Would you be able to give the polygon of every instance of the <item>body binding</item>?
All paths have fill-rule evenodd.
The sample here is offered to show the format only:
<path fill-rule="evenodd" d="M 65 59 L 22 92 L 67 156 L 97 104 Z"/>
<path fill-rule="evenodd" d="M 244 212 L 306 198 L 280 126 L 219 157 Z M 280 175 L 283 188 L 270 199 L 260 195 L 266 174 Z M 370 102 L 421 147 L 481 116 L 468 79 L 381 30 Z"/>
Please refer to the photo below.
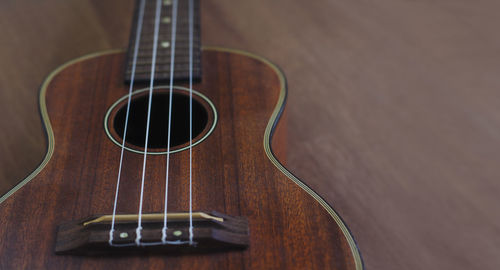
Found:
<path fill-rule="evenodd" d="M 112 103 L 127 94 L 127 86 L 123 84 L 123 67 L 126 56 L 122 51 L 99 54 L 74 61 L 50 75 L 41 90 L 41 109 L 48 136 L 48 153 L 40 167 L 13 190 L 0 198 L 0 269 L 104 269 L 108 268 L 193 269 L 363 269 L 361 258 L 352 236 L 336 212 L 313 191 L 284 168 L 278 159 L 284 160 L 284 143 L 279 139 L 287 133 L 278 119 L 283 110 L 286 93 L 284 77 L 277 68 L 266 60 L 243 52 L 207 47 L 202 54 L 202 81 L 192 87 L 205 95 L 215 104 L 219 118 L 213 133 L 203 142 L 193 148 L 193 210 L 217 211 L 230 215 L 245 216 L 249 221 L 250 245 L 247 250 L 216 253 L 178 256 L 78 257 L 54 255 L 56 229 L 59 224 L 97 214 L 108 214 L 112 211 L 120 149 L 107 136 L 103 126 L 103 118 Z M 137 213 L 142 155 L 126 151 L 118 204 L 120 213 Z M 148 155 L 143 213 L 163 211 L 165 160 L 163 155 Z M 183 151 L 171 155 L 169 194 L 169 211 L 185 211 L 188 207 L 188 188 L 187 183 L 188 153 Z"/>

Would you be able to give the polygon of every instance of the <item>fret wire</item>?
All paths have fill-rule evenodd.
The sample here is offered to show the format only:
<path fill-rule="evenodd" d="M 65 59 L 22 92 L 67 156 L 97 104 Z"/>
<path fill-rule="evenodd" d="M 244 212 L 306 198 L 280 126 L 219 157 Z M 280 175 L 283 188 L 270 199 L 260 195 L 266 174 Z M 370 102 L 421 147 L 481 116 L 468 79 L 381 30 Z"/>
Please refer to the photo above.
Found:
<path fill-rule="evenodd" d="M 150 61 L 149 56 L 152 56 L 149 54 L 139 54 L 137 58 L 137 59 Z M 165 53 L 163 54 L 158 54 L 158 57 L 159 59 L 166 58 L 170 57 L 170 53 Z M 182 59 L 186 57 L 188 57 L 188 55 L 182 54 L 177 54 L 175 55 Z M 200 56 L 200 53 L 195 53 L 192 55 L 196 56 Z M 131 64 L 131 60 L 129 60 L 128 63 Z"/>
<path fill-rule="evenodd" d="M 162 71 L 155 71 L 155 74 L 162 75 L 168 75 L 168 71 L 166 70 Z M 183 74 L 187 72 L 187 69 L 183 70 L 179 70 L 175 72 L 176 75 L 181 74 Z M 143 71 L 138 71 L 140 72 L 136 72 L 136 76 L 138 74 L 149 75 L 150 73 L 151 72 Z M 202 70 L 196 69 L 194 69 L 194 73 L 197 73 Z"/>
<path fill-rule="evenodd" d="M 175 55 L 176 59 L 174 77 L 179 78 L 179 77 L 186 78 L 188 66 L 189 32 L 188 4 L 187 1 L 179 1 L 178 7 L 176 48 Z M 137 71 L 138 75 L 145 74 L 150 74 L 144 68 L 151 65 L 151 52 L 152 48 L 151 43 L 154 37 L 153 33 L 154 27 L 154 19 L 155 10 L 153 5 L 147 5 L 144 15 L 143 31 L 142 29 L 137 59 Z M 200 13 L 199 0 L 194 0 L 193 43 L 193 74 L 195 79 L 199 79 L 201 75 L 201 49 L 200 26 Z M 155 76 L 163 80 L 168 78 L 169 74 L 164 74 L 168 69 L 170 54 L 170 46 L 165 48 L 158 46 L 157 59 Z M 171 27 L 160 27 L 158 35 L 160 42 L 165 41 L 169 42 L 171 34 Z M 131 64 L 132 64 L 130 52 L 134 50 L 134 44 L 129 41 L 129 55 L 126 63 L 125 76 L 126 81 L 130 80 Z M 161 11 L 163 17 L 170 17 L 172 13 L 172 6 L 162 6 Z M 135 14 L 134 21 L 136 25 L 137 14 Z M 135 35 L 135 30 L 132 30 L 131 36 Z M 133 25 L 132 29 L 136 29 Z"/>
<path fill-rule="evenodd" d="M 188 49 L 185 46 L 187 45 L 185 40 L 180 40 L 179 44 L 181 45 L 181 48 Z M 140 46 L 140 50 L 145 50 L 149 47 L 151 50 L 152 46 L 144 47 Z M 143 43 L 140 44 L 142 45 L 147 45 L 150 43 L 145 42 Z M 165 39 L 165 40 L 160 39 L 160 42 L 164 41 L 168 41 L 167 42 L 169 41 Z M 159 48 L 160 49 L 169 49 L 167 48 L 161 48 L 163 47 Z M 201 46 L 194 46 L 199 48 Z"/>
<path fill-rule="evenodd" d="M 185 61 L 179 61 L 178 64 L 176 60 L 175 67 L 180 67 L 188 65 L 188 59 L 182 59 Z M 156 64 L 157 68 L 158 66 L 163 67 L 170 64 L 170 62 L 168 61 L 160 61 L 162 62 L 157 61 Z M 138 66 L 140 66 L 142 64 L 151 64 L 151 61 L 142 61 L 141 63 L 137 62 Z M 199 61 L 196 62 L 199 63 Z"/>
<path fill-rule="evenodd" d="M 177 68 L 181 68 L 180 69 L 184 68 L 188 66 L 188 63 L 184 63 L 177 65 L 176 63 L 175 67 Z M 155 65 L 156 68 L 157 66 L 161 70 L 165 69 L 166 70 L 168 69 L 167 66 L 169 63 L 167 64 L 159 65 Z M 137 70 L 142 70 L 144 66 L 146 66 L 147 63 L 143 63 L 143 65 L 137 65 Z M 126 73 L 130 73 L 130 70 L 127 70 Z M 198 67 L 194 68 L 197 69 L 201 69 Z M 151 63 L 148 64 L 151 65 Z M 197 63 L 199 62 L 194 62 Z"/>
<path fill-rule="evenodd" d="M 138 55 L 137 59 L 138 59 L 142 61 L 149 61 L 151 60 L 147 58 L 151 55 L 149 55 L 143 54 L 145 55 Z M 163 59 L 170 57 L 170 54 L 165 53 L 158 56 L 158 57 L 160 60 Z M 189 56 L 182 54 L 176 54 L 180 59 L 184 59 Z M 194 56 L 200 56 L 200 53 L 195 53 Z M 130 64 L 132 63 L 130 59 L 127 63 Z"/>

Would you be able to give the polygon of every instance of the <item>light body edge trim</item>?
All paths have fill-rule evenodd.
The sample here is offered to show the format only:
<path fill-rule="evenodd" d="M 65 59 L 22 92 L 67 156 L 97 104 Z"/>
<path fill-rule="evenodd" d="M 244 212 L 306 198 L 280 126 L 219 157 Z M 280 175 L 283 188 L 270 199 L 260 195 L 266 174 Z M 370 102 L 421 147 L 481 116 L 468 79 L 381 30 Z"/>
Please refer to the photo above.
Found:
<path fill-rule="evenodd" d="M 357 245 L 351 233 L 343 221 L 335 210 L 320 196 L 281 164 L 273 153 L 271 146 L 272 133 L 279 120 L 281 113 L 284 108 L 287 93 L 286 80 L 284 75 L 278 67 L 270 61 L 265 58 L 242 50 L 234 49 L 229 49 L 221 47 L 211 46 L 204 46 L 203 49 L 205 49 L 233 53 L 243 55 L 255 59 L 264 63 L 270 67 L 276 74 L 279 78 L 280 82 L 280 91 L 278 100 L 266 127 L 263 143 L 266 154 L 271 162 L 288 178 L 291 180 L 317 201 L 331 216 L 340 228 L 349 245 L 354 261 L 356 270 L 361 270 L 365 268 Z"/>
<path fill-rule="evenodd" d="M 8 198 L 38 175 L 50 160 L 53 154 L 55 146 L 55 139 L 48 113 L 46 103 L 46 93 L 48 86 L 56 75 L 57 75 L 64 69 L 73 64 L 92 58 L 108 54 L 120 53 L 124 51 L 123 49 L 110 49 L 112 50 L 107 50 L 84 55 L 69 61 L 61 65 L 50 73 L 43 82 L 40 88 L 39 95 L 39 108 L 42 122 L 45 132 L 47 144 L 47 149 L 44 157 L 40 164 L 26 177 L 12 188 L 0 197 L 0 205 Z"/>
<path fill-rule="evenodd" d="M 270 67 L 276 73 L 279 78 L 281 87 L 279 97 L 273 112 L 269 120 L 265 130 L 263 143 L 266 154 L 271 162 L 286 176 L 316 200 L 330 215 L 341 229 L 349 244 L 354 260 L 356 269 L 360 270 L 364 269 L 362 259 L 356 243 L 348 228 L 336 212 L 324 199 L 284 167 L 273 154 L 270 143 L 273 130 L 278 121 L 284 105 L 286 97 L 286 81 L 284 76 L 280 69 L 266 58 L 241 50 L 212 46 L 203 46 L 202 50 L 211 50 L 239 54 L 255 59 L 264 63 Z M 0 204 L 25 185 L 38 175 L 51 159 L 55 146 L 55 140 L 46 105 L 46 99 L 45 95 L 48 87 L 54 77 L 67 67 L 78 62 L 103 55 L 124 52 L 124 49 L 112 49 L 85 55 L 69 61 L 52 71 L 44 81 L 40 89 L 39 98 L 39 106 L 43 124 L 45 128 L 47 139 L 47 151 L 43 159 L 36 169 L 25 178 L 6 193 L 0 197 Z"/>

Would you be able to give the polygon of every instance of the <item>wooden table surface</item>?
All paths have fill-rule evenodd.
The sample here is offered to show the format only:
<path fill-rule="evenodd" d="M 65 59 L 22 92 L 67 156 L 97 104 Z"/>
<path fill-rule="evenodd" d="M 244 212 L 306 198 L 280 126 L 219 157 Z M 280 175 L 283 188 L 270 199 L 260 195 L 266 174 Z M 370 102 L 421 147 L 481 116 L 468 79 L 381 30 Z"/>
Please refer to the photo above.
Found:
<path fill-rule="evenodd" d="M 498 31 L 500 2 L 453 0 L 430 1 L 362 0 L 279 0 L 267 1 L 201 0 L 203 44 L 239 48 L 267 57 L 283 69 L 289 81 L 289 154 L 288 167 L 317 191 L 338 211 L 352 231 L 359 245 L 367 269 L 500 269 L 500 261 L 500 165 L 500 35 Z M 133 0 L 79 0 L 7 0 L 0 3 L 0 110 L 0 194 L 30 172 L 41 161 L 45 147 L 37 103 L 38 86 L 49 72 L 66 61 L 84 54 L 106 49 L 127 47 Z"/>

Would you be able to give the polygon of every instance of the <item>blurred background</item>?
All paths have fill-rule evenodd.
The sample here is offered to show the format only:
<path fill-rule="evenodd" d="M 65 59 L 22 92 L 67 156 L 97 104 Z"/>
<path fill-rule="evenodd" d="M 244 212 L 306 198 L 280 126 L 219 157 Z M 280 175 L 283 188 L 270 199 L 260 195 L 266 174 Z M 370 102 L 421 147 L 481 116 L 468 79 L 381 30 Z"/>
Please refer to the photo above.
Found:
<path fill-rule="evenodd" d="M 500 36 L 498 31 L 500 2 L 491 0 L 470 1 L 460 0 L 417 1 L 401 0 L 316 0 L 312 1 L 286 0 L 265 1 L 201 0 L 202 44 L 243 49 L 268 58 L 282 68 L 288 79 L 288 167 L 329 202 L 343 218 L 357 241 L 367 269 L 500 269 L 500 165 Z M 33 170 L 43 158 L 46 146 L 38 109 L 38 89 L 45 76 L 64 62 L 85 54 L 106 49 L 127 47 L 134 0 L 1 0 L 0 5 L 0 186 L 0 194 L 4 193 Z"/>

